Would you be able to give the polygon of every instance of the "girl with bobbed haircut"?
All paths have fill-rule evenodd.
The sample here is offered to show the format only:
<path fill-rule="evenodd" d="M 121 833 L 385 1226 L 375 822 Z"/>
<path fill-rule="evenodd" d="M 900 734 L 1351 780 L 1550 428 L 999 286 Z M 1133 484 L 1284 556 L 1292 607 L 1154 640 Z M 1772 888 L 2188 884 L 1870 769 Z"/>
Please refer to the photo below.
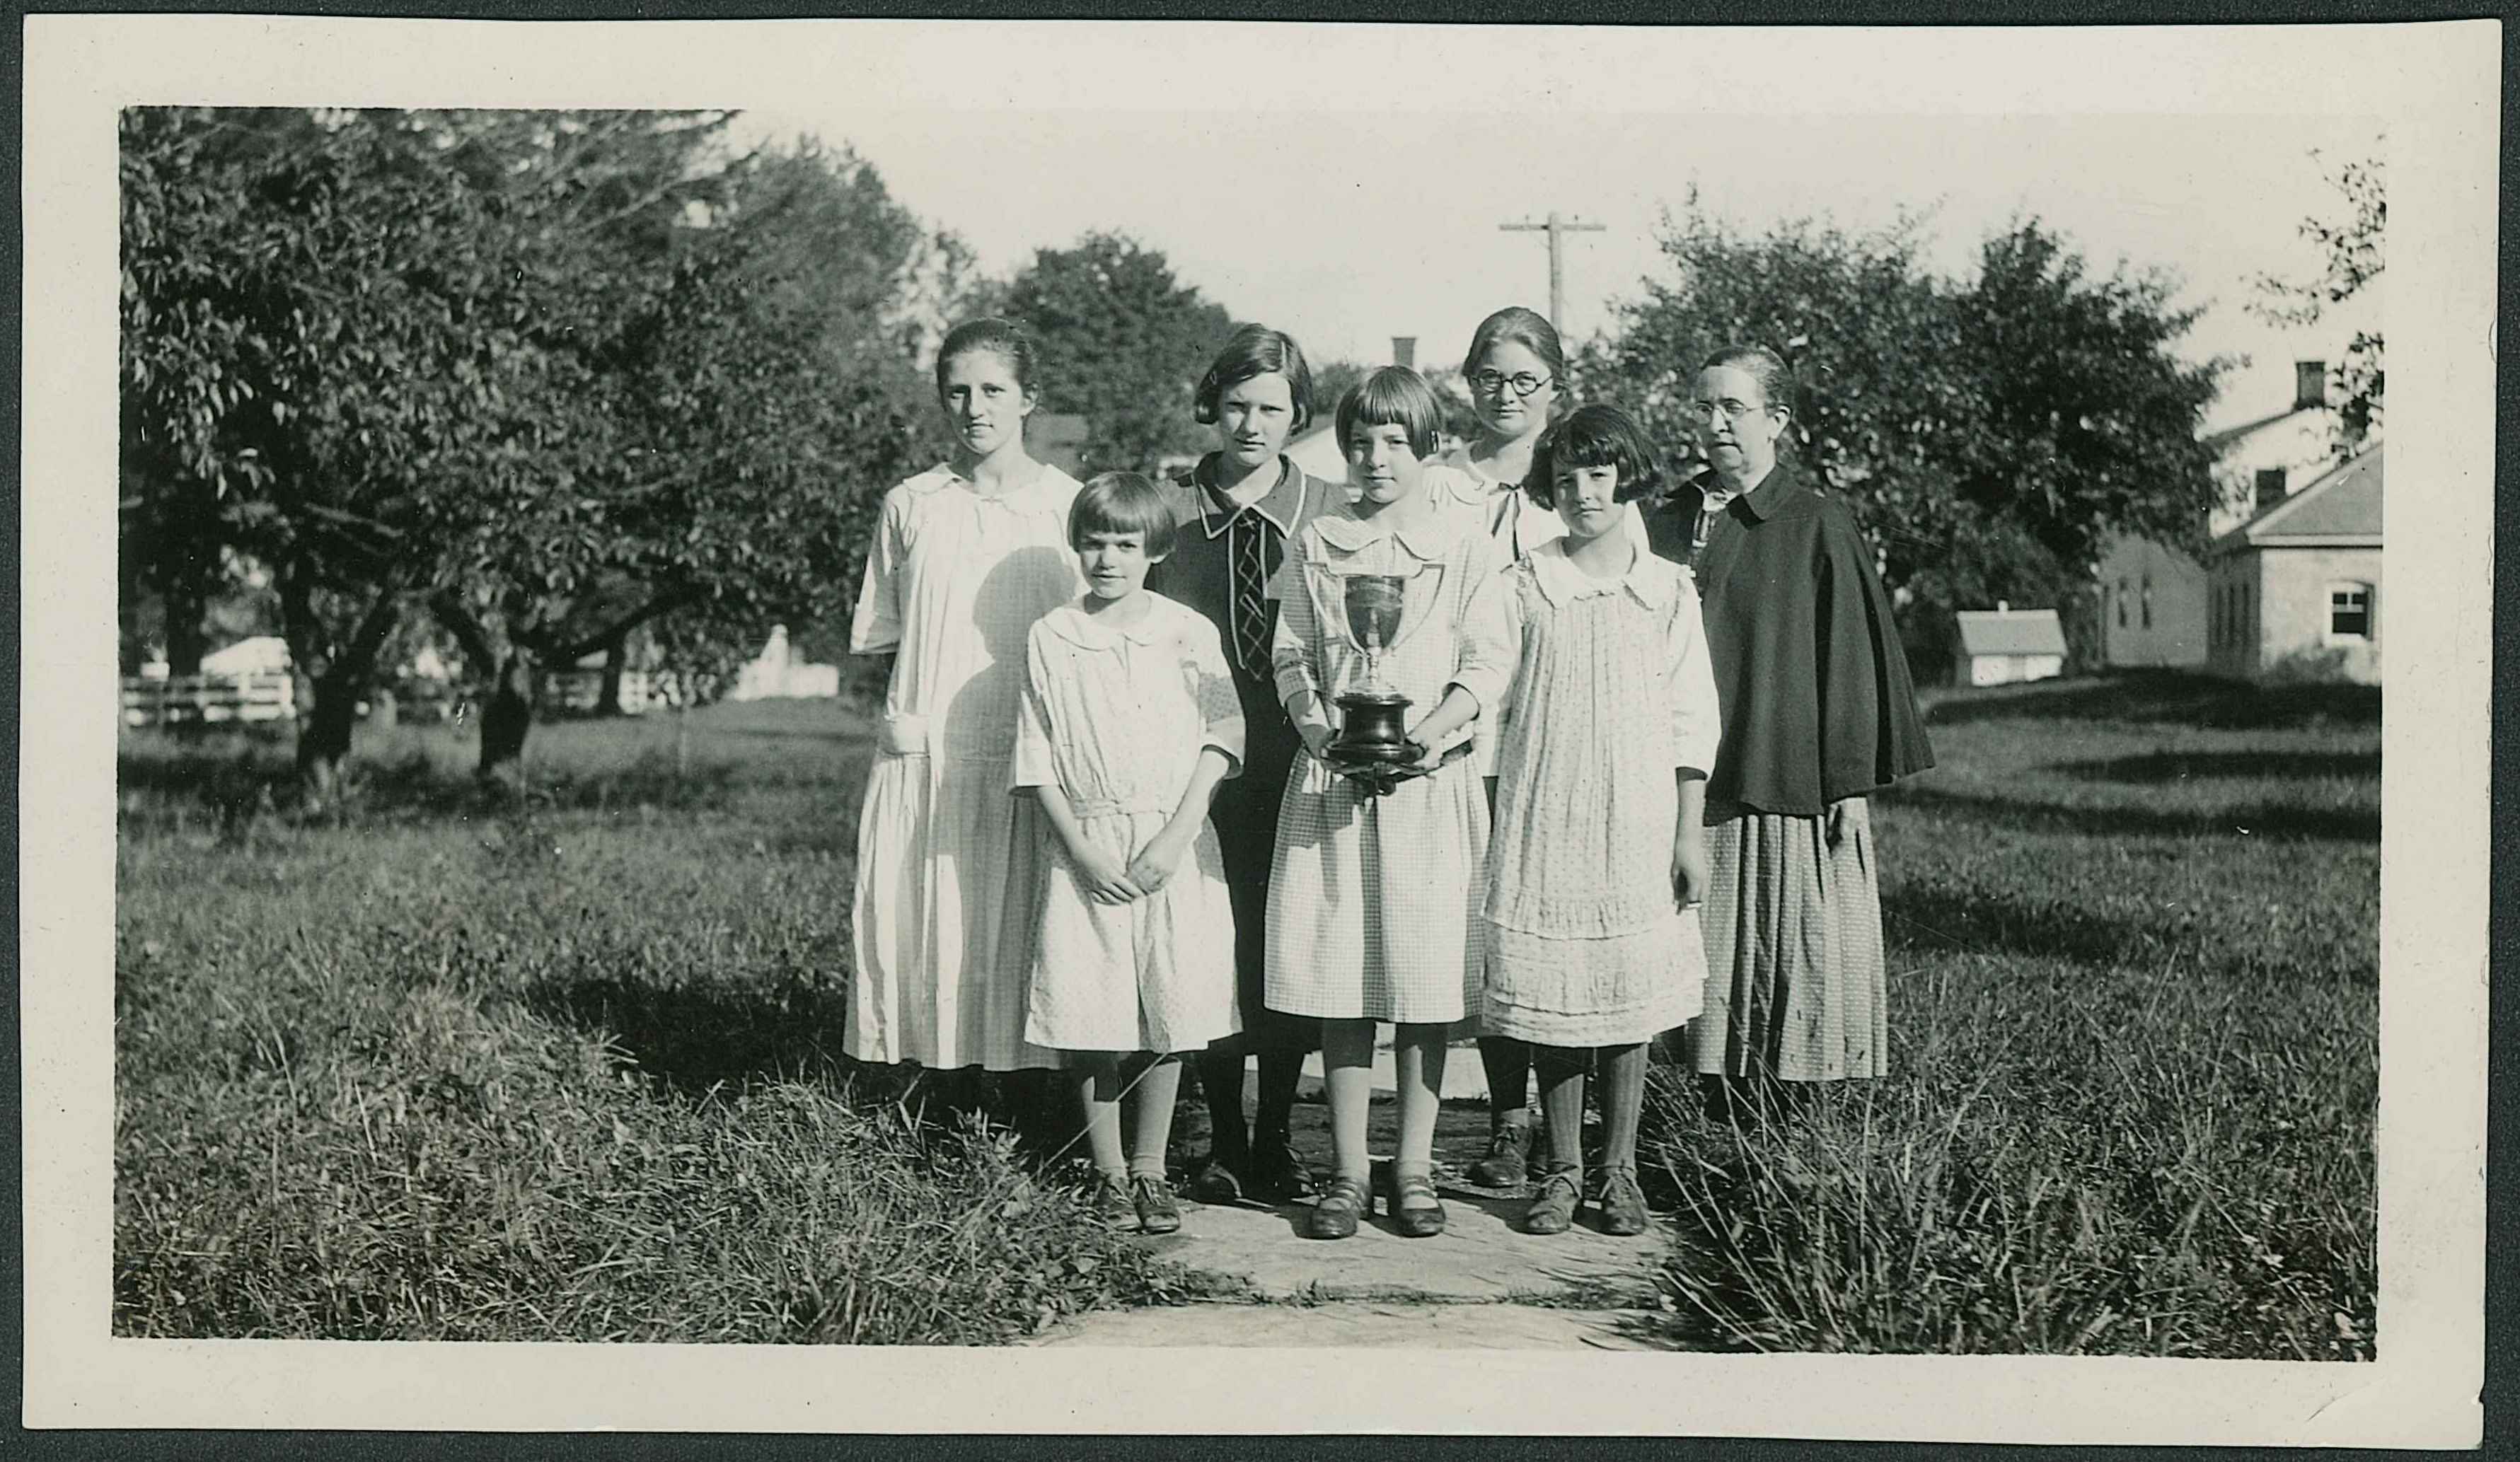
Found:
<path fill-rule="evenodd" d="M 1320 1021 L 1269 1009 L 1266 994 L 1266 914 L 1280 813 L 1302 742 L 1277 691 L 1273 650 L 1282 602 L 1281 570 L 1294 557 L 1307 523 L 1341 498 L 1339 485 L 1311 475 L 1286 454 L 1287 439 L 1313 422 L 1315 380 L 1304 353 L 1289 334 L 1257 322 L 1234 329 L 1198 381 L 1193 403 L 1196 420 L 1213 430 L 1216 447 L 1161 487 L 1178 527 L 1171 552 L 1149 567 L 1146 585 L 1206 618 L 1223 643 L 1232 687 L 1243 710 L 1245 744 L 1240 772 L 1218 787 L 1208 810 L 1234 908 L 1233 966 L 1241 1032 L 1214 1042 L 1195 1058 L 1198 1085 L 1210 1116 L 1211 1146 L 1192 1174 L 1192 1195 L 1202 1202 L 1285 1201 L 1312 1196 L 1316 1186 L 1308 1163 L 1295 1149 L 1292 1116 L 1306 1055 L 1321 1044 Z M 1257 1065 L 1255 1103 L 1245 1117 L 1245 1068 Z"/>
<path fill-rule="evenodd" d="M 1660 493 L 1661 477 L 1655 455 L 1641 426 L 1626 412 L 1603 403 L 1582 406 L 1547 430 L 1534 449 L 1532 468 L 1522 487 L 1540 507 L 1556 509 L 1555 479 L 1562 472 L 1585 467 L 1614 466 L 1618 471 L 1613 500 L 1620 503 L 1650 501 Z"/>
<path fill-rule="evenodd" d="M 1443 411 L 1432 387 L 1416 371 L 1401 367 L 1384 367 L 1376 370 L 1343 395 L 1334 412 L 1335 435 L 1343 453 L 1349 449 L 1358 428 L 1396 424 L 1406 428 L 1413 451 L 1421 459 L 1434 456 L 1443 432 Z"/>
<path fill-rule="evenodd" d="M 1117 471 L 1099 474 L 1088 481 L 1078 493 L 1067 516 L 1068 546 L 1082 554 L 1088 533 L 1140 534 L 1148 559 L 1157 562 L 1170 556 L 1177 544 L 1175 513 L 1170 501 L 1150 479 L 1137 472 Z"/>
<path fill-rule="evenodd" d="M 1194 420 L 1205 426 L 1219 423 L 1222 395 L 1234 386 L 1263 375 L 1276 374 L 1285 378 L 1293 402 L 1289 435 L 1303 432 L 1312 421 L 1313 377 L 1301 348 L 1288 333 L 1257 324 L 1245 324 L 1235 330 L 1199 380 L 1194 397 Z"/>

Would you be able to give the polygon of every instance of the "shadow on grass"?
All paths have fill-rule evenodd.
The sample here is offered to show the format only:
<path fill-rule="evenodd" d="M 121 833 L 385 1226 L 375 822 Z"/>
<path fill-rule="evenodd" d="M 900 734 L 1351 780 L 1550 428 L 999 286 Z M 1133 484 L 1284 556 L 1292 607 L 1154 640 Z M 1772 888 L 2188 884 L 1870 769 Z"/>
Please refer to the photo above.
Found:
<path fill-rule="evenodd" d="M 2283 839 L 2378 842 L 2381 819 L 2376 808 L 2312 808 L 2258 801 L 2206 812 L 2137 806 L 2073 807 L 2022 801 L 2012 797 L 1945 789 L 1929 783 L 1904 785 L 1883 796 L 1884 802 L 1991 825 L 2032 832 L 2063 832 L 2099 838 L 2248 835 Z"/>
<path fill-rule="evenodd" d="M 2094 761 L 2059 764 L 2049 769 L 2080 780 L 2153 785 L 2195 779 L 2266 779 L 2378 778 L 2382 769 L 2377 748 L 2357 752 L 2252 751 L 2248 750 L 2161 752 Z"/>
<path fill-rule="evenodd" d="M 841 989 L 809 987 L 799 981 L 756 989 L 700 983 L 668 986 L 612 978 L 588 978 L 539 988 L 528 995 L 526 1003 L 540 1014 L 604 1034 L 637 1069 L 692 1095 L 756 1079 L 808 1078 L 844 1072 L 839 1046 L 846 997 Z"/>
<path fill-rule="evenodd" d="M 2180 725 L 2219 730 L 2258 730 L 2338 725 L 2378 727 L 2381 708 L 2380 687 L 2337 683 L 2260 686 L 2170 671 L 2140 671 L 1981 690 L 1955 690 L 1936 697 L 1927 714 L 1931 725 L 2041 719 Z"/>
<path fill-rule="evenodd" d="M 1894 952 L 1942 952 L 1955 950 L 1979 953 L 2014 953 L 2068 959 L 2099 969 L 2119 969 L 2131 955 L 2159 944 L 2165 931 L 2092 914 L 2065 903 L 1997 895 L 1946 886 L 1910 884 L 1882 893 L 1885 943 Z"/>

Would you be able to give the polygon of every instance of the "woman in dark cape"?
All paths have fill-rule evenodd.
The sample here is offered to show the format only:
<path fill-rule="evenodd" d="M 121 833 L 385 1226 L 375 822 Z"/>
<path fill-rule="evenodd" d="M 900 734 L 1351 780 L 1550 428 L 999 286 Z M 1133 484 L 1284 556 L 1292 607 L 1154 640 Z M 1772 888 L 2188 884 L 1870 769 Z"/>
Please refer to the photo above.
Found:
<path fill-rule="evenodd" d="M 1711 1079 L 1768 1078 L 1793 1084 L 1878 1076 L 1888 1072 L 1885 963 L 1868 794 L 1934 764 L 1910 674 L 1872 554 L 1847 507 L 1777 453 L 1789 418 L 1792 378 L 1782 359 L 1760 346 L 1720 351 L 1697 375 L 1686 409 L 1709 468 L 1679 488 L 1646 517 L 1654 552 L 1690 566 L 1696 578 L 1722 715 L 1723 738 L 1705 797 L 1711 884 L 1702 916 L 1710 974 L 1704 1011 L 1679 1041 L 1689 1065 Z"/>

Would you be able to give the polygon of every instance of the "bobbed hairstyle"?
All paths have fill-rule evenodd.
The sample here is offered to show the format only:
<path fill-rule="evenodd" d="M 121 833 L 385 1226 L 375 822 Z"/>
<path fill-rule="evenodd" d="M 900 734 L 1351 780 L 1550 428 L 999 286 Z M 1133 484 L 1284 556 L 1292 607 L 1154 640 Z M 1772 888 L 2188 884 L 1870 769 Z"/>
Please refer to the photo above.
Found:
<path fill-rule="evenodd" d="M 1566 375 L 1565 358 L 1558 333 L 1546 317 L 1526 307 L 1514 306 L 1498 310 L 1484 319 L 1474 332 L 1461 371 L 1464 378 L 1476 374 L 1484 357 L 1500 343 L 1519 343 L 1541 359 L 1562 393 Z"/>
<path fill-rule="evenodd" d="M 1245 324 L 1235 330 L 1199 380 L 1194 399 L 1194 419 L 1201 424 L 1213 424 L 1219 420 L 1222 394 L 1231 388 L 1262 375 L 1274 373 L 1285 377 L 1292 402 L 1291 434 L 1305 430 L 1312 419 L 1312 374 L 1298 343 L 1287 333 L 1256 324 Z"/>
<path fill-rule="evenodd" d="M 1391 366 L 1377 369 L 1342 396 L 1335 410 L 1335 435 L 1342 452 L 1348 451 L 1357 428 L 1395 424 L 1406 428 L 1413 451 L 1420 460 L 1433 455 L 1440 441 L 1445 418 L 1433 388 L 1413 369 Z"/>
<path fill-rule="evenodd" d="M 1170 556 L 1176 542 L 1175 514 L 1168 499 L 1148 477 L 1135 471 L 1112 471 L 1097 474 L 1084 485 L 1072 503 L 1067 527 L 1069 546 L 1081 554 L 1088 533 L 1142 533 L 1149 560 Z"/>
<path fill-rule="evenodd" d="M 1709 356 L 1699 368 L 1701 372 L 1718 369 L 1738 369 L 1758 382 L 1772 409 L 1780 410 L 1791 416 L 1798 415 L 1797 383 L 1791 368 L 1778 353 L 1762 344 L 1745 343 L 1728 346 Z"/>
<path fill-rule="evenodd" d="M 1537 505 L 1554 509 L 1557 474 L 1583 467 L 1615 466 L 1618 474 L 1613 501 L 1624 503 L 1648 499 L 1660 489 L 1660 472 L 1655 454 L 1642 426 L 1625 411 L 1603 403 L 1581 406 L 1546 429 L 1535 444 L 1531 466 L 1523 487 Z"/>
<path fill-rule="evenodd" d="M 935 366 L 936 389 L 942 394 L 951 363 L 958 357 L 977 351 L 993 352 L 1006 360 L 1018 385 L 1027 392 L 1034 392 L 1037 359 L 1034 345 L 1026 332 L 1014 321 L 997 317 L 985 317 L 965 322 L 949 332 L 940 347 Z"/>

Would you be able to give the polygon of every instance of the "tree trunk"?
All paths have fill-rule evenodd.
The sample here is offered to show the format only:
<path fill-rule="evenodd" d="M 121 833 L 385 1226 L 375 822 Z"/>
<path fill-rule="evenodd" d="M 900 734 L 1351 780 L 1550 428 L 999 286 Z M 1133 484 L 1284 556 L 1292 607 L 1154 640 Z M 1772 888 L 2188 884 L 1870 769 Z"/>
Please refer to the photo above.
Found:
<path fill-rule="evenodd" d="M 606 646 L 600 690 L 594 714 L 601 717 L 613 717 L 623 714 L 620 694 L 627 650 L 627 634 L 616 638 Z"/>
<path fill-rule="evenodd" d="M 536 665 L 530 651 L 516 647 L 501 661 L 481 710 L 479 759 L 475 775 L 485 782 L 498 782 L 514 790 L 521 790 L 522 755 L 532 723 L 535 695 Z"/>
<path fill-rule="evenodd" d="M 209 571 L 201 549 L 183 552 L 172 569 L 164 598 L 166 650 L 170 676 L 182 677 L 199 675 L 207 650 L 205 624 L 207 614 Z"/>
<path fill-rule="evenodd" d="M 308 704 L 300 707 L 295 761 L 305 804 L 310 811 L 334 806 L 339 795 L 341 766 L 351 750 L 356 705 L 366 675 L 365 667 L 355 667 L 344 661 L 319 677 L 300 677 L 300 685 L 311 687 Z"/>

